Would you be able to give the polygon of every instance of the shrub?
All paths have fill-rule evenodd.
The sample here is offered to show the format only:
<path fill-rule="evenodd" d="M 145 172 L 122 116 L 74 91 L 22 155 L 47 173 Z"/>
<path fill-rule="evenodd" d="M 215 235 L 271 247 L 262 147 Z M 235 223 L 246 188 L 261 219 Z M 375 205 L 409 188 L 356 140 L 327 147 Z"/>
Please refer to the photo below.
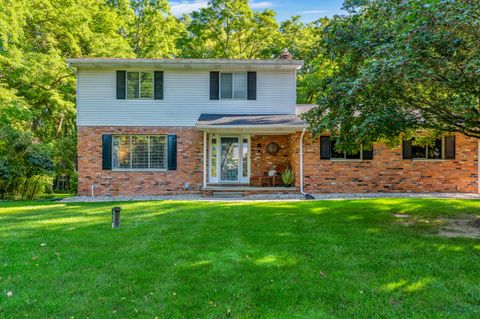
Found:
<path fill-rule="evenodd" d="M 17 131 L 13 128 L 3 124 L 0 128 L 0 199 L 34 199 L 39 197 L 47 191 L 51 189 L 52 178 L 55 168 L 49 147 L 38 143 L 30 133 Z"/>
<path fill-rule="evenodd" d="M 78 172 L 74 172 L 70 177 L 69 182 L 70 192 L 77 194 L 78 190 Z"/>

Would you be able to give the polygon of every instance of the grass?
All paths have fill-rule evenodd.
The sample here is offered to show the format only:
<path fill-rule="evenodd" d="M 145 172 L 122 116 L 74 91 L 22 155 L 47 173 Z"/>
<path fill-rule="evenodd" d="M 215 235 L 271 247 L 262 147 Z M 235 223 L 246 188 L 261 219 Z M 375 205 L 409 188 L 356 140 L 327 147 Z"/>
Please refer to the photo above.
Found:
<path fill-rule="evenodd" d="M 88 203 L 20 202 L 0 203 L 0 318 L 313 318 L 465 318 L 480 317 L 480 241 L 471 239 L 435 237 L 437 226 L 426 223 L 410 226 L 399 225 L 392 213 L 405 213 L 426 219 L 464 214 L 480 214 L 480 201 L 408 199 L 379 200 L 239 203 L 171 202 Z M 114 205 L 122 206 L 122 229 L 111 229 L 110 210 Z M 7 297 L 9 290 L 14 296 Z"/>

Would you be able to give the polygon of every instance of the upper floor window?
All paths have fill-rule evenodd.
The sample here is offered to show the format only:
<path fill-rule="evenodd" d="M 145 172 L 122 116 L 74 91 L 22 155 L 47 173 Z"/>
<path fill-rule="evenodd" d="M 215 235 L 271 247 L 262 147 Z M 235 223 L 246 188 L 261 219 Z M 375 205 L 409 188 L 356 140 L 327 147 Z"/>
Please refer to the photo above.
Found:
<path fill-rule="evenodd" d="M 153 80 L 153 72 L 127 72 L 127 99 L 153 99 L 153 89 L 154 85 Z"/>
<path fill-rule="evenodd" d="M 247 72 L 236 72 L 234 73 L 220 73 L 220 95 L 221 99 L 247 99 Z"/>
<path fill-rule="evenodd" d="M 150 170 L 167 169 L 167 136 L 163 135 L 154 135 L 150 136 L 144 135 L 118 135 L 112 137 L 112 149 L 113 169 L 140 170 Z"/>

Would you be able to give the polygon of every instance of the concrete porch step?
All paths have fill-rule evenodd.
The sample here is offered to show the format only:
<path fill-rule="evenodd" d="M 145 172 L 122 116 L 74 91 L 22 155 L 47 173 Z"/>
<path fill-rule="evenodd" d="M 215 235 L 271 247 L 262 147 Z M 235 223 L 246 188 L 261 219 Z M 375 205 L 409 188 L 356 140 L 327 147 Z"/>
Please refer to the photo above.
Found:
<path fill-rule="evenodd" d="M 244 197 L 244 194 L 241 192 L 230 192 L 222 191 L 220 192 L 212 192 L 212 198 L 220 198 L 224 199 L 227 198 L 240 198 Z"/>

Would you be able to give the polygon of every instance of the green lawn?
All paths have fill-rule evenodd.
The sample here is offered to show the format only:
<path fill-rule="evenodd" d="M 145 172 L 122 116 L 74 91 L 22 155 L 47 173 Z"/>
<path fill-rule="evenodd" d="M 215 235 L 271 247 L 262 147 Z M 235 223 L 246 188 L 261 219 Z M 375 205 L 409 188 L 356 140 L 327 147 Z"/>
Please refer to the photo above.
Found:
<path fill-rule="evenodd" d="M 398 224 L 392 213 L 406 213 L 429 220 L 439 216 L 480 215 L 480 201 L 405 199 L 380 200 L 236 203 L 188 202 L 140 202 L 118 203 L 122 208 L 122 229 L 111 230 L 110 209 L 114 203 L 0 203 L 0 318 L 320 318 L 427 318 L 465 318 L 480 317 L 480 240 L 438 237 L 436 223 L 407 226 Z M 9 290 L 14 296 L 7 297 Z"/>

